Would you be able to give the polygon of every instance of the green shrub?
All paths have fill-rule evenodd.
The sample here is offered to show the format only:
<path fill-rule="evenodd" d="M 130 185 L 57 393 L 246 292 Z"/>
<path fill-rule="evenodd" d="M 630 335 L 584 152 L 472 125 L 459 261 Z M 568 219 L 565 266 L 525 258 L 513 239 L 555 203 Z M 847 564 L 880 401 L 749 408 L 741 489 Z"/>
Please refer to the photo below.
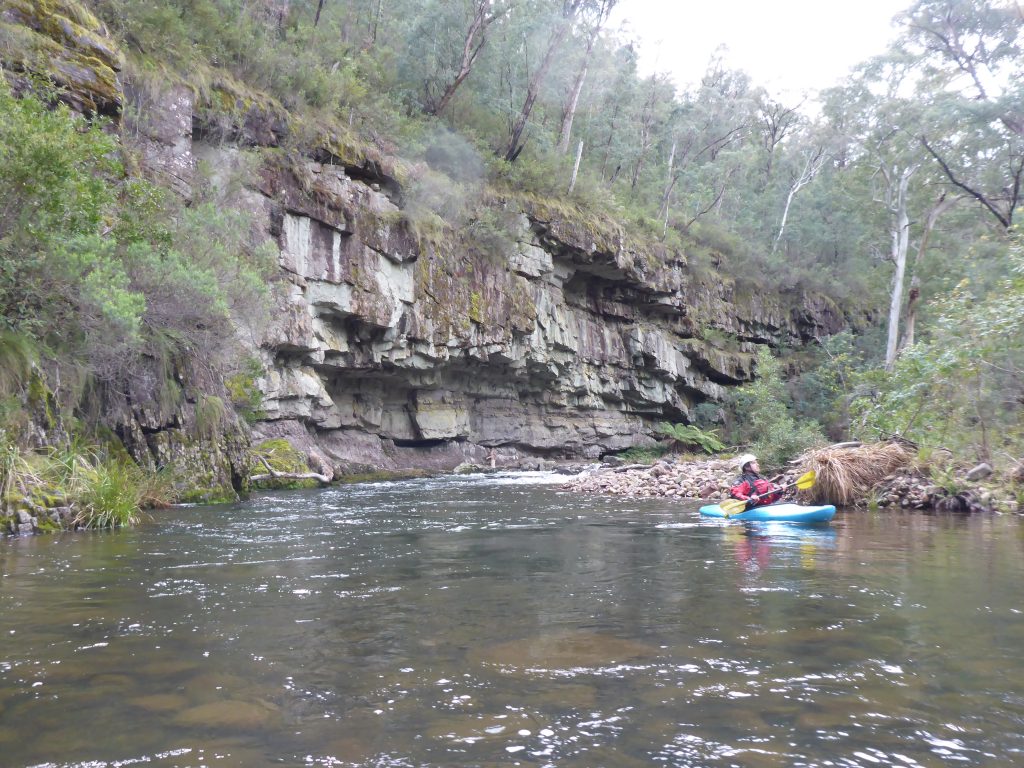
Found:
<path fill-rule="evenodd" d="M 110 252 L 94 239 L 102 221 L 114 211 L 115 195 L 108 179 L 118 171 L 115 140 L 103 132 L 101 123 L 87 123 L 62 106 L 53 109 L 34 96 L 15 98 L 0 76 L 0 210 L 0 325 L 36 339 L 59 337 L 70 338 L 117 309 L 126 283 L 111 261 Z M 105 283 L 110 289 L 109 295 L 101 290 Z"/>
<path fill-rule="evenodd" d="M 644 447 L 634 447 L 617 454 L 617 458 L 629 463 L 642 463 L 646 464 L 651 463 L 665 455 L 667 451 L 667 447 L 663 446 Z"/>
<path fill-rule="evenodd" d="M 1024 450 L 1021 410 L 1024 402 L 1024 345 L 1020 331 L 1024 324 L 1024 244 L 1017 234 L 1004 247 L 1012 268 L 1012 276 L 997 284 L 989 295 L 975 293 L 966 281 L 934 303 L 936 314 L 926 330 L 927 336 L 900 354 L 891 372 L 871 368 L 855 377 L 851 407 L 854 432 L 864 439 L 875 439 L 880 435 L 899 434 L 926 447 L 945 447 L 957 454 L 969 453 L 973 459 L 987 461 L 1020 456 Z"/>
<path fill-rule="evenodd" d="M 0 428 L 0 503 L 4 500 L 13 489 L 15 482 L 15 477 L 20 460 L 20 453 L 18 447 L 8 435 L 5 429 Z"/>
<path fill-rule="evenodd" d="M 790 399 L 781 376 L 781 365 L 766 347 L 759 351 L 757 362 L 757 380 L 738 389 L 734 397 L 737 424 L 735 428 L 742 442 L 749 444 L 753 452 L 757 454 L 765 467 L 778 467 L 807 449 L 826 442 L 817 423 L 809 420 L 796 421 L 790 410 Z"/>
<path fill-rule="evenodd" d="M 13 330 L 0 327 L 0 398 L 12 395 L 19 390 L 28 379 L 35 356 L 34 345 L 29 337 Z"/>
<path fill-rule="evenodd" d="M 266 375 L 263 365 L 257 357 L 249 357 L 243 362 L 239 371 L 227 377 L 225 383 L 232 404 L 238 414 L 248 423 L 254 423 L 263 417 L 263 398 L 262 393 L 257 384 L 257 380 Z"/>
<path fill-rule="evenodd" d="M 30 500 L 42 506 L 73 505 L 78 511 L 74 524 L 87 528 L 100 529 L 135 525 L 140 520 L 142 508 L 168 505 L 172 489 L 162 474 L 147 472 L 125 456 L 103 455 L 97 447 L 75 444 L 38 453 L 22 453 L 0 433 L 0 483 L 6 493 L 17 490 L 28 494 Z"/>

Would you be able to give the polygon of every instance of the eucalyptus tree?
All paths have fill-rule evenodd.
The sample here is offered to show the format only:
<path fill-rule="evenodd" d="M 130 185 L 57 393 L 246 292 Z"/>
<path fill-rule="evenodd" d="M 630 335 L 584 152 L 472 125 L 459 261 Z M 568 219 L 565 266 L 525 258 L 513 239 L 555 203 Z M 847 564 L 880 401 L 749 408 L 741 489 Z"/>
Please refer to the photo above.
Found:
<path fill-rule="evenodd" d="M 424 112 L 437 116 L 444 112 L 460 87 L 470 75 L 488 40 L 492 25 L 497 24 L 515 9 L 515 0 L 464 0 L 452 2 L 434 0 L 425 4 L 417 11 L 419 22 L 409 42 L 411 50 L 407 62 L 422 81 Z"/>
<path fill-rule="evenodd" d="M 919 134 L 921 144 L 951 184 L 982 207 L 1005 230 L 1011 228 L 1024 191 L 1024 82 L 1021 78 L 1021 63 L 1024 59 L 1024 10 L 1020 4 L 990 0 L 917 0 L 904 15 L 905 31 L 897 45 L 912 61 L 918 76 L 915 95 L 928 108 L 928 119 Z"/>
<path fill-rule="evenodd" d="M 593 7 L 584 9 L 582 15 L 585 39 L 585 49 L 575 78 L 564 107 L 558 145 L 559 152 L 567 152 L 579 102 L 596 44 L 609 15 L 615 6 L 618 0 L 600 0 Z"/>
<path fill-rule="evenodd" d="M 767 186 L 772 174 L 776 152 L 785 138 L 798 128 L 803 121 L 799 111 L 801 104 L 788 105 L 774 98 L 766 90 L 762 89 L 756 94 L 758 138 L 765 154 L 764 165 L 764 178 L 760 188 Z"/>
<path fill-rule="evenodd" d="M 750 137 L 755 118 L 755 104 L 749 77 L 742 71 L 725 69 L 719 60 L 713 60 L 696 90 L 686 95 L 678 110 L 665 142 L 669 144 L 667 169 L 658 215 L 666 227 L 674 193 L 681 180 L 690 175 L 692 183 L 684 185 L 684 229 L 688 229 L 695 221 L 720 206 L 728 188 L 737 175 L 742 163 L 738 162 L 736 153 Z"/>
<path fill-rule="evenodd" d="M 905 61 L 894 57 L 879 57 L 862 66 L 856 79 L 844 88 L 834 90 L 829 96 L 834 106 L 850 117 L 845 126 L 849 156 L 871 170 L 869 193 L 872 201 L 881 206 L 887 217 L 887 258 L 893 265 L 889 302 L 885 365 L 890 370 L 897 355 L 908 256 L 911 242 L 911 221 L 917 219 L 917 191 L 935 182 L 929 176 L 925 153 L 916 138 L 922 124 L 922 113 L 916 101 L 900 96 L 910 70 Z"/>
<path fill-rule="evenodd" d="M 772 245 L 772 253 L 776 252 L 783 236 L 791 207 L 795 196 L 815 179 L 828 159 L 824 145 L 809 145 L 801 154 L 797 172 L 793 176 L 788 186 L 788 190 L 782 212 L 778 230 Z"/>
<path fill-rule="evenodd" d="M 650 152 L 662 131 L 669 123 L 671 114 L 676 107 L 674 100 L 674 90 L 667 76 L 655 74 L 648 77 L 643 86 L 643 96 L 636 126 L 636 140 L 631 164 L 632 168 L 630 189 L 635 197 Z"/>
<path fill-rule="evenodd" d="M 541 87 L 556 56 L 562 48 L 582 8 L 603 0 L 535 0 L 537 16 L 545 38 L 541 58 L 536 63 L 526 85 L 522 104 L 516 116 L 510 116 L 508 138 L 504 151 L 504 159 L 513 163 L 524 148 L 524 134 L 531 114 L 539 96 Z M 528 51 L 525 45 L 522 52 L 528 55 Z"/>
<path fill-rule="evenodd" d="M 614 185 L 624 167 L 628 166 L 630 150 L 635 136 L 634 130 L 639 123 L 640 94 L 641 80 L 637 72 L 637 55 L 632 45 L 610 46 L 608 51 L 596 57 L 594 67 L 598 69 L 592 90 L 593 108 L 589 123 L 589 135 L 598 175 L 610 185 Z"/>

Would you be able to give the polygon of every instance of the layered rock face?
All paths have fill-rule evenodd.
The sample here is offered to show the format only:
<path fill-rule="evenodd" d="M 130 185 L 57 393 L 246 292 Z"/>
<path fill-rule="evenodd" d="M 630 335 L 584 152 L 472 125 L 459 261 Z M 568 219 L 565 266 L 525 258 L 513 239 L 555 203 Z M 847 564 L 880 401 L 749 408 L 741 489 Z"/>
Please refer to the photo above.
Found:
<path fill-rule="evenodd" d="M 837 330 L 843 321 L 826 302 L 817 307 L 797 297 L 749 295 L 739 300 L 729 282 L 698 281 L 680 254 L 634 250 L 621 232 L 597 234 L 581 226 L 496 201 L 507 221 L 507 239 L 488 251 L 450 233 L 429 240 L 414 237 L 390 178 L 360 178 L 346 165 L 306 161 L 287 167 L 264 167 L 258 189 L 249 192 L 247 208 L 257 213 L 279 245 L 283 285 L 276 322 L 261 338 L 260 351 L 268 372 L 263 384 L 267 421 L 257 426 L 258 436 L 287 436 L 340 471 L 411 466 L 451 466 L 495 447 L 503 460 L 525 456 L 588 458 L 650 442 L 655 422 L 687 420 L 695 403 L 721 399 L 725 387 L 750 379 L 757 344 L 802 341 Z M 209 166 L 224 166 L 223 150 L 207 147 L 200 150 Z"/>

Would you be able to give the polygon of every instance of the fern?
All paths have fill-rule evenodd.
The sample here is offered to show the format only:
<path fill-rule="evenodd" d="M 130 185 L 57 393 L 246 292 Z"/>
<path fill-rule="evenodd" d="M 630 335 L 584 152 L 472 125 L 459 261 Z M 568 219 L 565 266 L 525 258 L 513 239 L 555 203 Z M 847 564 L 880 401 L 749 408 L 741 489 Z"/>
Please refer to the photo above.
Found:
<path fill-rule="evenodd" d="M 657 425 L 657 431 L 667 437 L 673 443 L 680 446 L 686 446 L 697 447 L 709 454 L 723 451 L 726 447 L 718 438 L 716 430 L 704 430 L 694 425 L 680 424 L 670 424 L 666 422 L 662 422 Z"/>

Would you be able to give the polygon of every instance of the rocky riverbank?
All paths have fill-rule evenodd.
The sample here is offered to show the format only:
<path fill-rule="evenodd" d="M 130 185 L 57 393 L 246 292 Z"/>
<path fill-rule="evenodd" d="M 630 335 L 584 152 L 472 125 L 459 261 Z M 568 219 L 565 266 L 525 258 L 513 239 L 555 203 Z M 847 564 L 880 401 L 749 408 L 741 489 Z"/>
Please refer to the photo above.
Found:
<path fill-rule="evenodd" d="M 714 459 L 694 461 L 684 461 L 673 459 L 662 459 L 650 465 L 597 466 L 586 470 L 568 482 L 566 488 L 575 492 L 595 493 L 645 498 L 657 497 L 717 501 L 728 496 L 728 490 L 735 481 L 737 470 L 733 459 Z M 781 484 L 792 481 L 793 472 L 783 474 L 777 482 Z"/>
<path fill-rule="evenodd" d="M 1020 507 L 1012 485 L 979 482 L 990 478 L 971 478 L 971 470 L 960 473 L 923 467 L 907 466 L 888 474 L 872 487 L 864 490 L 852 503 L 853 507 L 893 510 L 902 509 L 929 511 L 1020 513 Z M 727 497 L 729 488 L 735 481 L 737 470 L 732 459 L 714 459 L 690 461 L 669 458 L 660 460 L 651 465 L 591 466 L 568 481 L 565 487 L 570 491 L 647 498 L 700 499 L 715 502 Z M 807 467 L 802 465 L 771 478 L 781 485 L 793 482 Z M 800 497 L 800 501 L 830 503 L 834 500 L 815 495 L 813 490 Z"/>

